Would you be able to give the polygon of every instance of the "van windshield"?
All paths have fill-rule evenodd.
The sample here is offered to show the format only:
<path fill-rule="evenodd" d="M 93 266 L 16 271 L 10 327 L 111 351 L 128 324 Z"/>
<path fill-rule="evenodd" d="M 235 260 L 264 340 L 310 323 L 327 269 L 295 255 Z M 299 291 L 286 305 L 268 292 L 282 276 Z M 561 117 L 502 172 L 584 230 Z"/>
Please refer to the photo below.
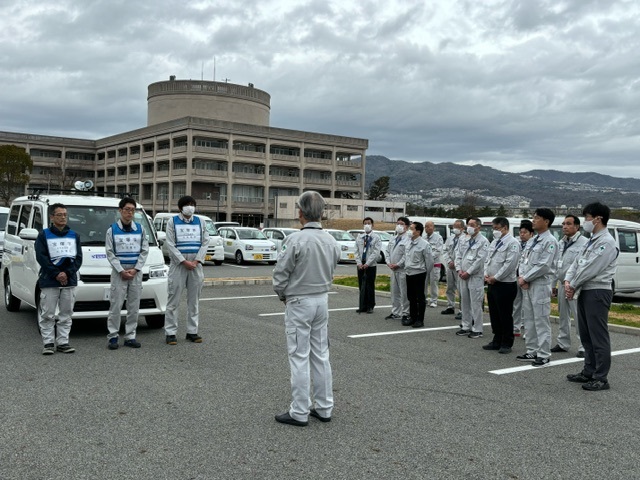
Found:
<path fill-rule="evenodd" d="M 110 226 L 121 217 L 117 207 L 74 206 L 67 206 L 68 218 L 68 224 L 70 228 L 80 234 L 81 241 L 83 246 L 105 246 L 105 241 L 106 233 Z M 153 230 L 146 215 L 142 209 L 137 209 L 134 217 L 134 221 L 142 225 L 150 246 L 157 245 Z"/>
<path fill-rule="evenodd" d="M 0 231 L 5 231 L 8 215 L 8 213 L 0 213 Z"/>
<path fill-rule="evenodd" d="M 205 220 L 204 223 L 205 223 L 205 227 L 209 235 L 215 236 L 219 236 L 219 234 L 212 220 Z"/>

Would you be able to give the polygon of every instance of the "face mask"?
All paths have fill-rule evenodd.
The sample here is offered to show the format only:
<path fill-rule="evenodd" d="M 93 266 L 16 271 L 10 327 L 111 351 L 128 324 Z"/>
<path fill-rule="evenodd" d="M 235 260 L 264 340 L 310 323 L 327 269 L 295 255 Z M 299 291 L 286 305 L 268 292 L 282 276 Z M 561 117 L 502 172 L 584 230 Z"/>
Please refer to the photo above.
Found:
<path fill-rule="evenodd" d="M 493 230 L 493 236 L 496 241 L 502 237 L 502 232 L 498 230 Z"/>
<path fill-rule="evenodd" d="M 475 228 L 471 226 L 468 226 L 466 229 L 467 233 L 470 235 L 474 235 L 475 233 Z"/>
<path fill-rule="evenodd" d="M 401 225 L 396 225 L 396 226 L 395 230 L 398 235 L 403 234 L 405 231 L 404 227 Z"/>
<path fill-rule="evenodd" d="M 367 224 L 366 225 L 365 223 L 364 228 L 365 233 L 370 233 L 372 229 L 371 225 Z"/>
<path fill-rule="evenodd" d="M 586 233 L 592 233 L 594 229 L 594 225 L 593 220 L 583 221 L 583 228 Z"/>
<path fill-rule="evenodd" d="M 454 228 L 452 231 L 454 235 L 459 235 L 461 232 L 461 230 L 457 228 Z"/>
<path fill-rule="evenodd" d="M 188 216 L 190 216 L 194 214 L 195 210 L 195 206 L 187 205 L 183 207 L 182 210 L 183 215 Z"/>

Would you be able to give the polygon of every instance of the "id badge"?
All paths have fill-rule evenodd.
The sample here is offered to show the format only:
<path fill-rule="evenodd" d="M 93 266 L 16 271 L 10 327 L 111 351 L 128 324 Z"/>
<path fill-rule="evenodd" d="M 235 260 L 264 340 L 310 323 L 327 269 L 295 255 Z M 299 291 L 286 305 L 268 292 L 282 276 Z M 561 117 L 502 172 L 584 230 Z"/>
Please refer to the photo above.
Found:
<path fill-rule="evenodd" d="M 559 260 L 557 264 L 557 266 L 558 268 L 562 268 L 563 262 L 563 260 Z"/>

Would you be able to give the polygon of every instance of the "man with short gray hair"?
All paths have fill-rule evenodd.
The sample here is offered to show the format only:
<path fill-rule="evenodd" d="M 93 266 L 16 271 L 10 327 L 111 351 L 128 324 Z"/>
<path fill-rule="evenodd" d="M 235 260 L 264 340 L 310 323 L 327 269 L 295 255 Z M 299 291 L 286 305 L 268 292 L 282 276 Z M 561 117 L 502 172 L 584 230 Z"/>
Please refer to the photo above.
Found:
<path fill-rule="evenodd" d="M 443 256 L 443 260 L 446 270 L 446 277 L 447 287 L 446 292 L 447 304 L 447 308 L 441 312 L 442 315 L 455 314 L 455 298 L 458 287 L 458 276 L 455 267 L 455 261 L 456 253 L 460 240 L 465 228 L 463 220 L 459 219 L 454 221 L 452 228 L 453 235 L 449 235 L 444 245 Z"/>
<path fill-rule="evenodd" d="M 307 426 L 309 414 L 322 422 L 330 422 L 333 408 L 332 372 L 329 359 L 328 322 L 328 293 L 331 287 L 334 271 L 340 258 L 340 247 L 335 239 L 321 228 L 320 219 L 326 203 L 318 192 L 308 190 L 300 196 L 297 203 L 299 220 L 303 227 L 300 231 L 286 237 L 273 272 L 273 287 L 278 296 L 285 304 L 285 328 L 291 376 L 292 400 L 288 411 L 275 417 L 276 422 L 297 426 Z M 313 381 L 313 395 L 309 394 Z"/>

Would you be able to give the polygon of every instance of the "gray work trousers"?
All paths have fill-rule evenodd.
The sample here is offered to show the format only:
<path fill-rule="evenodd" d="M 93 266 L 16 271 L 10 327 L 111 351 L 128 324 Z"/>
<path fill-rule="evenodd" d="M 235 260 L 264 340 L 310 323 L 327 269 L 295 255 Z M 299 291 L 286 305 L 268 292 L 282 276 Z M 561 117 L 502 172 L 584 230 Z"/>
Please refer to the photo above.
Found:
<path fill-rule="evenodd" d="M 55 287 L 53 288 L 43 288 L 40 293 L 40 314 L 38 320 L 42 338 L 44 345 L 53 344 L 55 338 L 57 345 L 64 345 L 69 343 L 69 336 L 72 324 L 72 317 L 76 294 L 76 287 L 69 287 L 61 288 Z M 57 334 L 53 333 L 57 322 Z M 58 308 L 57 321 L 56 320 L 56 308 Z"/>
<path fill-rule="evenodd" d="M 392 270 L 390 275 L 391 283 L 390 285 L 392 306 L 391 311 L 392 314 L 399 317 L 409 317 L 409 303 L 407 295 L 406 272 L 402 269 L 395 270 Z"/>
<path fill-rule="evenodd" d="M 427 301 L 428 307 L 432 303 L 437 303 L 438 299 L 439 289 L 440 267 L 436 267 L 434 266 L 431 271 L 431 272 L 427 274 L 427 278 L 425 284 L 425 294 Z"/>
<path fill-rule="evenodd" d="M 292 400 L 289 413 L 292 418 L 301 421 L 307 421 L 309 412 L 315 400 L 315 409 L 322 417 L 330 417 L 333 409 L 332 369 L 329 360 L 328 317 L 328 294 L 294 297 L 287 298 L 285 310 L 285 327 L 288 355 L 291 373 Z M 310 395 L 311 389 L 311 382 L 313 382 L 313 396 Z"/>
<path fill-rule="evenodd" d="M 187 317 L 186 334 L 197 334 L 199 322 L 199 301 L 204 279 L 203 268 L 200 263 L 194 270 L 189 270 L 181 264 L 171 263 L 168 275 L 168 300 L 165 319 L 165 335 L 176 335 L 178 324 L 178 311 L 182 292 L 186 287 L 187 293 Z"/>
<path fill-rule="evenodd" d="M 446 272 L 447 290 L 446 288 L 447 308 L 455 308 L 455 300 L 456 292 L 458 289 L 458 284 L 459 276 L 455 270 L 447 267 Z"/>
<path fill-rule="evenodd" d="M 467 280 L 459 279 L 459 285 L 461 301 L 461 308 L 462 316 L 461 325 L 463 330 L 470 330 L 474 332 L 483 332 L 483 312 L 484 290 L 484 279 L 483 275 L 472 275 Z"/>
<path fill-rule="evenodd" d="M 585 350 L 585 360 L 583 372 L 586 376 L 591 376 L 595 379 L 607 381 L 611 363 L 611 347 L 608 326 L 608 316 L 613 296 L 612 290 L 595 289 L 593 290 L 581 290 L 577 302 L 579 331 Z"/>
<path fill-rule="evenodd" d="M 527 349 L 527 353 L 536 355 L 541 358 L 548 358 L 552 355 L 550 351 L 551 345 L 551 326 L 549 317 L 551 304 L 551 282 L 546 282 L 535 281 L 529 284 L 528 290 L 522 290 L 522 303 L 523 317 L 525 332 L 525 344 Z"/>
<path fill-rule="evenodd" d="M 522 290 L 518 285 L 516 297 L 514 301 L 513 312 L 514 332 L 519 333 L 521 328 L 523 327 L 522 301 Z"/>
<path fill-rule="evenodd" d="M 120 330 L 122 306 L 126 298 L 126 319 L 124 340 L 135 339 L 138 321 L 138 316 L 140 300 L 142 291 L 142 271 L 139 271 L 133 279 L 129 280 L 123 280 L 118 272 L 112 269 L 111 276 L 110 301 L 110 309 L 107 323 L 108 331 L 108 339 L 117 338 Z"/>
<path fill-rule="evenodd" d="M 581 343 L 579 332 L 577 316 L 577 300 L 566 300 L 564 284 L 560 283 L 557 296 L 559 313 L 559 326 L 557 342 L 560 347 L 566 350 L 569 350 L 571 343 L 571 319 L 574 319 L 576 331 L 576 338 L 578 346 L 578 351 L 584 351 L 584 348 Z"/>

